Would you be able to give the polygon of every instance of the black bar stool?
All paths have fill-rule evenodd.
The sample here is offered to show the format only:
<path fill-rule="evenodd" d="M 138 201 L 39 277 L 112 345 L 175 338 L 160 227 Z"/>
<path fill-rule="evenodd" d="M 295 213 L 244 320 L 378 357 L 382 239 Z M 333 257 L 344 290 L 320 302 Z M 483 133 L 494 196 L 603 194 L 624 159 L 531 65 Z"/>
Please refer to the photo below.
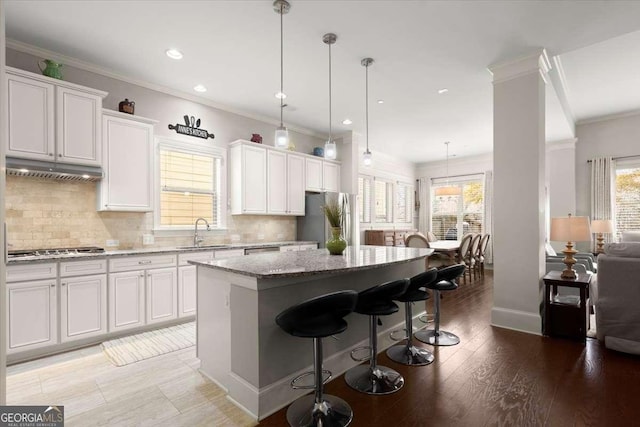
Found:
<path fill-rule="evenodd" d="M 410 278 L 410 283 L 405 293 L 395 300 L 405 304 L 406 344 L 399 344 L 391 347 L 387 350 L 387 354 L 390 359 L 401 364 L 412 366 L 421 366 L 431 364 L 434 360 L 434 355 L 426 349 L 415 347 L 412 342 L 413 330 L 412 303 L 418 301 L 424 301 L 430 298 L 429 293 L 424 288 L 430 285 L 436 281 L 438 275 L 436 267 Z M 390 337 L 393 338 L 394 331 Z"/>
<path fill-rule="evenodd" d="M 398 307 L 393 301 L 405 292 L 409 282 L 408 278 L 389 282 L 364 290 L 359 293 L 356 307 L 354 311 L 361 314 L 369 315 L 369 323 L 370 327 L 369 336 L 370 343 L 369 350 L 369 356 L 361 359 L 354 358 L 354 353 L 368 347 L 356 348 L 351 353 L 351 357 L 357 361 L 369 361 L 369 365 L 358 365 L 348 370 L 345 374 L 345 380 L 349 386 L 359 391 L 369 394 L 388 394 L 398 391 L 404 384 L 404 378 L 396 371 L 390 368 L 377 365 L 376 361 L 377 353 L 377 330 L 378 316 L 392 314 L 398 312 Z"/>
<path fill-rule="evenodd" d="M 458 264 L 438 270 L 438 274 L 436 280 L 425 287 L 434 291 L 434 327 L 435 328 L 416 332 L 414 337 L 422 342 L 436 346 L 449 346 L 459 344 L 460 338 L 450 332 L 439 330 L 440 318 L 440 292 L 454 290 L 458 288 L 458 284 L 454 280 L 464 274 L 466 266 L 463 264 Z"/>
<path fill-rule="evenodd" d="M 343 318 L 354 310 L 358 295 L 356 291 L 340 291 L 313 298 L 291 307 L 278 314 L 275 321 L 284 331 L 294 336 L 305 338 L 313 338 L 314 352 L 314 371 L 303 374 L 293 379 L 290 385 L 295 389 L 315 389 L 315 394 L 301 397 L 292 403 L 287 410 L 287 420 L 291 426 L 313 426 L 324 427 L 333 426 L 340 427 L 349 425 L 353 417 L 353 412 L 350 406 L 342 399 L 335 396 L 323 394 L 323 385 L 332 378 L 331 372 L 322 369 L 323 354 L 322 349 L 322 338 L 340 333 L 347 329 L 347 323 Z M 297 385 L 299 380 L 310 375 L 314 375 L 314 386 L 303 386 Z M 323 379 L 323 373 L 329 374 L 327 378 Z"/>

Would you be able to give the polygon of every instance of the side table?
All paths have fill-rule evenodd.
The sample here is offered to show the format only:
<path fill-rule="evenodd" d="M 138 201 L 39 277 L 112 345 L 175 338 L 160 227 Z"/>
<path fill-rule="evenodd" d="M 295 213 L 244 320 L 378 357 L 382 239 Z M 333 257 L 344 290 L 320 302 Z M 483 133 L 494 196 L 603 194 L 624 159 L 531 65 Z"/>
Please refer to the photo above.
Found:
<path fill-rule="evenodd" d="M 558 336 L 578 340 L 584 342 L 586 339 L 586 334 L 589 327 L 589 314 L 588 310 L 589 298 L 589 286 L 591 279 L 591 274 L 578 273 L 575 280 L 561 278 L 561 271 L 551 271 L 542 278 L 545 284 L 544 301 L 544 323 L 543 334 L 549 336 Z M 579 299 L 573 298 L 563 298 L 558 296 L 558 287 L 567 287 L 579 289 L 580 294 Z"/>

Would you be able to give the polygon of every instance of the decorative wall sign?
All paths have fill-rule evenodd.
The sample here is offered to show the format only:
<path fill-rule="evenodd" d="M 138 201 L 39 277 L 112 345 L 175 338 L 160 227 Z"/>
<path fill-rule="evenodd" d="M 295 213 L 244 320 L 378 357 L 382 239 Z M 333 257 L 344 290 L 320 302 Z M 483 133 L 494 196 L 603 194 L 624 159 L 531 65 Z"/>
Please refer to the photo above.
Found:
<path fill-rule="evenodd" d="M 205 139 L 214 138 L 214 134 L 208 132 L 207 130 L 199 128 L 201 121 L 200 119 L 195 120 L 194 116 L 184 115 L 185 126 L 179 123 L 175 125 L 168 124 L 168 128 L 171 130 L 175 130 L 178 134 L 180 134 L 197 137 Z"/>

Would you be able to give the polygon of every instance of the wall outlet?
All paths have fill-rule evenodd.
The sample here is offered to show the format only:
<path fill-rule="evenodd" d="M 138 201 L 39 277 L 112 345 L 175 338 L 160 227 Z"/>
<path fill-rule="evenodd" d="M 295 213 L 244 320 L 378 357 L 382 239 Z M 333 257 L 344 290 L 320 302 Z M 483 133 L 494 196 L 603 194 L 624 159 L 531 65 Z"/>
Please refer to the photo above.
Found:
<path fill-rule="evenodd" d="M 259 233 L 257 236 L 257 240 L 264 240 L 265 237 L 263 233 Z"/>
<path fill-rule="evenodd" d="M 151 245 L 155 243 L 154 236 L 155 235 L 149 234 L 143 234 L 142 238 L 143 242 L 143 245 Z"/>
<path fill-rule="evenodd" d="M 110 239 L 106 241 L 106 246 L 109 247 L 118 247 L 119 245 L 119 240 L 114 239 Z"/>

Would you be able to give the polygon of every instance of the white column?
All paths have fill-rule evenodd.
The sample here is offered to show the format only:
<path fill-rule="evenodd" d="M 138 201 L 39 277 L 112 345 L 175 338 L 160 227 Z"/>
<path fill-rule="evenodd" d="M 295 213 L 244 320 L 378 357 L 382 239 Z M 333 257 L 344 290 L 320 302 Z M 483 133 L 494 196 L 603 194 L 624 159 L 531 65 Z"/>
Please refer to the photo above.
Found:
<path fill-rule="evenodd" d="M 550 67 L 545 51 L 541 49 L 532 54 L 512 61 L 493 65 L 488 69 L 493 73 L 494 96 L 494 138 L 493 157 L 494 171 L 493 228 L 494 236 L 494 302 L 492 312 L 492 325 L 537 334 L 541 333 L 540 304 L 542 300 L 541 281 L 544 271 L 545 201 L 545 77 Z"/>

